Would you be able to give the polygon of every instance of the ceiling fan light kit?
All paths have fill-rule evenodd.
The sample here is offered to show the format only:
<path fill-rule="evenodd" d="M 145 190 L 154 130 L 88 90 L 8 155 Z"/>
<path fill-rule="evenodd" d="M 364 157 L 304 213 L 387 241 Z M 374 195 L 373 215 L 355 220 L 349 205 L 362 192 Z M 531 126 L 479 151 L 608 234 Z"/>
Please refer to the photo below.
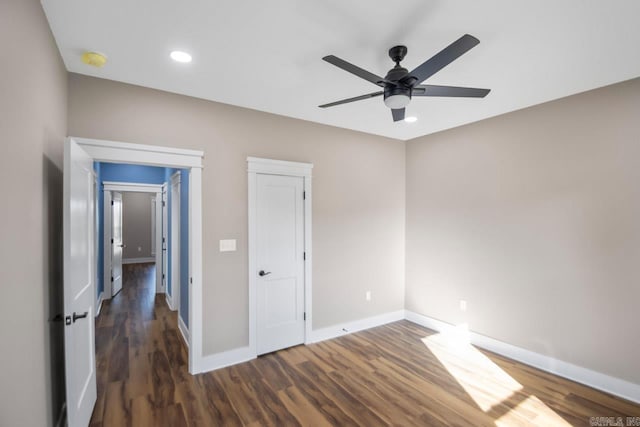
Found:
<path fill-rule="evenodd" d="M 479 44 L 479 40 L 471 35 L 466 34 L 410 72 L 400 65 L 409 50 L 404 46 L 394 46 L 388 51 L 389 56 L 396 64 L 383 78 L 332 55 L 325 56 L 323 60 L 372 83 L 384 89 L 376 92 L 321 105 L 320 108 L 325 108 L 379 96 L 383 96 L 384 104 L 391 109 L 394 122 L 404 120 L 406 107 L 414 96 L 464 97 L 477 98 L 484 98 L 491 90 L 485 89 L 448 86 L 422 85 L 421 83 L 458 58 L 472 48 Z"/>

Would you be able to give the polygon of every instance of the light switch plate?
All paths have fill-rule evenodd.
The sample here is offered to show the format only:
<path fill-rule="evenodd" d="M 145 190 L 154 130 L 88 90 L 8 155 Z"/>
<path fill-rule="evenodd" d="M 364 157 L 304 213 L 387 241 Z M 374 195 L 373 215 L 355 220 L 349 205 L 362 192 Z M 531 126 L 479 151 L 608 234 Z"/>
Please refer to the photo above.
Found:
<path fill-rule="evenodd" d="M 236 239 L 229 239 L 225 240 L 220 240 L 219 243 L 220 252 L 236 251 Z"/>

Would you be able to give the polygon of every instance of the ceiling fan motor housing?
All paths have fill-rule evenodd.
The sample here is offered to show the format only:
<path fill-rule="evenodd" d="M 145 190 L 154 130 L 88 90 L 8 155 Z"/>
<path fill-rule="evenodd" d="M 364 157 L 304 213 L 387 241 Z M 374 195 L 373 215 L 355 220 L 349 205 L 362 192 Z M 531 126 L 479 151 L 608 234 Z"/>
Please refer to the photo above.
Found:
<path fill-rule="evenodd" d="M 389 108 L 404 108 L 411 98 L 411 92 L 412 92 L 411 88 L 407 87 L 400 84 L 396 86 L 390 85 L 386 85 L 384 89 L 384 97 L 385 103 L 388 107 L 390 103 L 387 99 L 393 97 L 405 97 L 406 101 L 403 101 L 404 105 L 392 106 Z"/>
<path fill-rule="evenodd" d="M 384 95 L 385 105 L 391 108 L 404 108 L 409 102 L 411 98 L 412 90 L 410 86 L 407 86 L 399 81 L 408 75 L 408 70 L 398 65 L 397 65 L 388 72 L 385 78 L 388 81 L 396 83 L 397 84 L 386 84 L 384 88 Z"/>

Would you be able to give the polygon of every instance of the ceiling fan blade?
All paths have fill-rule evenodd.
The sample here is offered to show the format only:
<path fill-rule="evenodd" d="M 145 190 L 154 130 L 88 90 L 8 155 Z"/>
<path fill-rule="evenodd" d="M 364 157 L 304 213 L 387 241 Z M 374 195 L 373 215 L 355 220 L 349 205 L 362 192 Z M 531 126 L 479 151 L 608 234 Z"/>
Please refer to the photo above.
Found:
<path fill-rule="evenodd" d="M 430 85 L 418 85 L 413 88 L 412 96 L 422 96 L 445 97 L 459 97 L 482 98 L 486 96 L 491 90 L 487 89 L 463 87 Z"/>
<path fill-rule="evenodd" d="M 409 73 L 409 75 L 402 80 L 407 84 L 414 86 L 422 82 L 436 73 L 461 56 L 469 50 L 479 44 L 479 40 L 468 34 L 466 34 L 429 59 Z"/>
<path fill-rule="evenodd" d="M 320 105 L 319 108 L 325 108 L 343 104 L 352 102 L 371 98 L 383 95 L 383 91 L 378 91 L 380 92 L 376 92 L 351 98 L 345 99 L 338 101 L 326 104 Z"/>
<path fill-rule="evenodd" d="M 374 84 L 379 86 L 384 87 L 385 79 L 368 71 L 361 68 L 339 58 L 333 55 L 329 55 L 324 57 L 323 56 L 323 60 L 344 70 L 357 76 Z"/>
<path fill-rule="evenodd" d="M 405 108 L 400 108 L 402 109 L 392 109 L 393 122 L 394 121 L 395 122 L 399 121 L 404 120 L 405 116 Z"/>

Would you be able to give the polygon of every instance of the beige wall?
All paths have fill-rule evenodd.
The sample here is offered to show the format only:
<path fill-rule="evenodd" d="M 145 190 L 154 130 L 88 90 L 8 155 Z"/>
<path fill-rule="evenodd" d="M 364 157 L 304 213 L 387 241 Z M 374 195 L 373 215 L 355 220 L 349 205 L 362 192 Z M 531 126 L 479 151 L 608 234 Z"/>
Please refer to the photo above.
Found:
<path fill-rule="evenodd" d="M 134 86 L 72 74 L 69 78 L 69 134 L 76 136 L 205 150 L 203 178 L 204 314 L 204 355 L 248 345 L 247 167 L 246 156 L 253 156 L 314 163 L 313 176 L 313 329 L 402 309 L 404 305 L 404 144 L 398 141 Z M 238 238 L 238 252 L 218 252 L 218 239 Z M 372 291 L 372 302 L 365 302 L 365 293 Z"/>
<path fill-rule="evenodd" d="M 640 292 L 640 78 L 411 141 L 407 145 L 407 233 L 406 306 L 410 310 L 455 324 L 468 322 L 470 329 L 496 339 L 640 384 L 640 336 L 638 330 L 638 307 Z M 468 300 L 468 313 L 459 312 L 459 299 Z"/>
<path fill-rule="evenodd" d="M 151 231 L 152 219 L 152 208 L 151 199 L 156 196 L 149 193 L 127 192 L 122 194 L 123 204 L 123 241 L 126 246 L 123 251 L 123 259 L 140 258 L 148 258 L 152 257 L 152 235 Z"/>
<path fill-rule="evenodd" d="M 62 324 L 48 323 L 48 319 L 62 310 L 61 269 L 62 148 L 66 130 L 67 112 L 66 107 L 67 85 L 66 74 L 39 2 L 35 0 L 3 0 L 0 4 L 0 161 L 1 180 L 5 185 L 5 199 L 0 214 L 0 285 L 2 292 L 0 303 L 0 426 L 42 426 L 53 425 L 64 400 Z"/>

